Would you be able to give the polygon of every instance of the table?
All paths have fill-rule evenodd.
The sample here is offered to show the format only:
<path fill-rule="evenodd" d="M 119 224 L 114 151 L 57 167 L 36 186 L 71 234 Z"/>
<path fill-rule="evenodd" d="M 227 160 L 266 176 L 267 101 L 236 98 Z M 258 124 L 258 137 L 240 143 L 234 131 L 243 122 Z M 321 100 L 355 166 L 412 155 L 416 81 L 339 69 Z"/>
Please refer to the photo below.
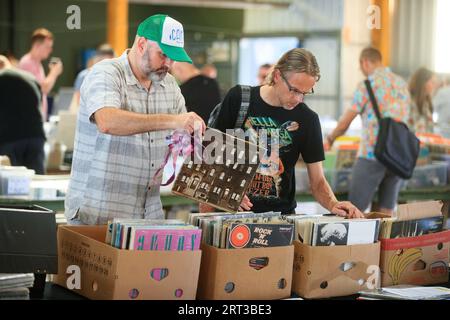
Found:
<path fill-rule="evenodd" d="M 58 285 L 51 282 L 46 282 L 44 291 L 42 299 L 35 299 L 38 300 L 88 300 L 88 299 L 76 293 Z M 355 300 L 360 296 L 357 294 L 353 295 L 341 297 L 339 297 L 324 299 L 316 299 L 319 300 Z M 450 288 L 450 281 L 444 284 L 432 285 L 435 286 L 441 286 L 445 287 Z M 299 297 L 295 294 L 292 294 L 291 298 L 295 298 Z"/>

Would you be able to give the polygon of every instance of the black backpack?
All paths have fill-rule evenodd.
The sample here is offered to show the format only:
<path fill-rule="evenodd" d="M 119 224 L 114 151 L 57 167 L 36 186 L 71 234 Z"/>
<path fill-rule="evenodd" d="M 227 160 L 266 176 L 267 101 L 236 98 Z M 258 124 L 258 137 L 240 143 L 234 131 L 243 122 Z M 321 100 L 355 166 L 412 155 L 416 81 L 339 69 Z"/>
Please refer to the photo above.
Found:
<path fill-rule="evenodd" d="M 243 124 L 247 114 L 250 101 L 250 97 L 251 87 L 246 85 L 240 85 L 241 89 L 241 103 L 238 115 L 235 124 L 234 128 L 241 128 L 242 124 Z M 217 123 L 217 119 L 219 118 L 220 110 L 221 110 L 222 102 L 221 102 L 215 106 L 213 110 L 210 114 L 207 125 L 208 127 L 215 128 Z"/>

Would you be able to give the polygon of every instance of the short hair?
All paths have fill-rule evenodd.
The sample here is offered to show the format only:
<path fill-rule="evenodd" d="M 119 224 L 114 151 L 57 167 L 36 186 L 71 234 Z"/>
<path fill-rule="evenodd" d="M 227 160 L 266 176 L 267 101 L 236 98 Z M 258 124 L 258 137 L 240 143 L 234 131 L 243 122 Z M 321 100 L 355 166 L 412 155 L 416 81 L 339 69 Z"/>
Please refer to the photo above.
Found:
<path fill-rule="evenodd" d="M 367 47 L 363 49 L 360 55 L 360 60 L 362 60 L 366 59 L 372 62 L 380 62 L 382 61 L 382 57 L 381 52 L 377 49 L 373 47 Z"/>
<path fill-rule="evenodd" d="M 34 31 L 31 38 L 31 46 L 38 42 L 41 43 L 46 39 L 54 40 L 53 39 L 53 34 L 48 30 L 44 28 L 39 28 Z"/>
<path fill-rule="evenodd" d="M 318 65 L 317 61 L 314 55 L 309 51 L 305 49 L 301 48 L 294 48 L 285 53 L 278 61 L 270 73 L 267 78 L 267 83 L 270 85 L 274 85 L 274 74 L 275 70 L 279 70 L 283 74 L 288 72 L 299 73 L 305 73 L 316 78 L 316 81 L 319 81 L 320 77 L 320 69 Z"/>

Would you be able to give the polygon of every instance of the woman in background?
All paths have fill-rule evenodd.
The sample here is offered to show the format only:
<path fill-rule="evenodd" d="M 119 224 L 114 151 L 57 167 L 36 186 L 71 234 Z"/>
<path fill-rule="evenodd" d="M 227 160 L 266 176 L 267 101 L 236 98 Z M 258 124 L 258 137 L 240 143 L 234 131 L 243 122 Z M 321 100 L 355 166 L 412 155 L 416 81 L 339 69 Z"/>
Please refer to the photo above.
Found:
<path fill-rule="evenodd" d="M 409 90 L 411 94 L 412 102 L 409 121 L 410 128 L 417 133 L 422 133 L 427 132 L 432 133 L 434 125 L 433 120 L 433 109 L 432 98 L 436 85 L 437 81 L 435 73 L 425 68 L 420 68 L 412 76 L 409 83 Z"/>

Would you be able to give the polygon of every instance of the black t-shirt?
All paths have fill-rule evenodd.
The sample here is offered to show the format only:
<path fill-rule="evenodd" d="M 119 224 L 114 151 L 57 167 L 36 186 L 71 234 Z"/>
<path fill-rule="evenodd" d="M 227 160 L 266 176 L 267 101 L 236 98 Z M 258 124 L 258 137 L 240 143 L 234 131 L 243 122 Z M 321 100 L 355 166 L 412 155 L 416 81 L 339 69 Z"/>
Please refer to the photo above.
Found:
<path fill-rule="evenodd" d="M 272 162 L 262 161 L 247 193 L 253 204 L 252 212 L 279 211 L 285 214 L 290 212 L 296 208 L 295 191 L 295 165 L 300 155 L 306 163 L 312 163 L 324 161 L 324 154 L 320 122 L 317 114 L 305 104 L 301 103 L 291 110 L 269 105 L 261 98 L 260 87 L 251 87 L 250 107 L 243 125 L 246 135 L 254 133 L 261 129 L 266 129 L 268 134 L 279 134 L 279 159 L 271 158 Z M 223 131 L 234 128 L 241 102 L 241 86 L 235 86 L 225 96 L 215 128 Z M 271 139 L 269 137 L 268 141 L 269 153 L 274 146 L 270 146 Z"/>
<path fill-rule="evenodd" d="M 19 71 L 6 69 L 0 72 L 0 144 L 13 142 L 18 140 L 35 137 L 45 138 L 42 117 L 39 110 L 40 104 L 40 90 L 38 84 L 24 73 Z"/>
<path fill-rule="evenodd" d="M 187 111 L 196 113 L 207 123 L 210 113 L 220 101 L 220 90 L 217 81 L 211 78 L 202 75 L 198 75 L 188 80 L 180 86 L 181 92 L 185 99 Z"/>

